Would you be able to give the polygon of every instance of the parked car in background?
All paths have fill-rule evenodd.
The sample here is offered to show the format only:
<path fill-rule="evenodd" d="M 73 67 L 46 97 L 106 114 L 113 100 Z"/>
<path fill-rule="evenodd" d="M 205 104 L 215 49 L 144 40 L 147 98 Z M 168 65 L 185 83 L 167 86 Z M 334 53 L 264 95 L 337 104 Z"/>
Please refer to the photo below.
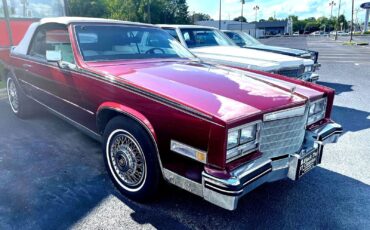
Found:
<path fill-rule="evenodd" d="M 338 31 L 337 34 L 339 36 L 349 36 L 349 33 L 344 31 Z M 330 35 L 335 36 L 336 35 L 336 31 L 332 31 L 331 33 L 330 31 Z"/>
<path fill-rule="evenodd" d="M 312 71 L 314 72 L 321 66 L 318 62 L 318 58 L 319 54 L 317 51 L 312 51 L 282 47 L 265 45 L 253 37 L 248 34 L 244 32 L 234 31 L 222 31 L 239 46 L 243 48 L 253 49 L 271 52 L 290 56 L 302 58 L 306 59 L 310 59 L 314 61 L 314 67 Z M 318 80 L 319 77 L 317 73 L 317 77 L 314 77 Z M 314 78 L 313 75 L 312 78 Z"/>
<path fill-rule="evenodd" d="M 322 35 L 322 32 L 320 31 L 316 31 L 309 34 L 312 36 L 318 36 Z"/>
<path fill-rule="evenodd" d="M 295 32 L 294 31 L 293 36 L 299 36 L 300 35 L 299 32 Z"/>
<path fill-rule="evenodd" d="M 318 77 L 317 75 L 313 74 L 314 66 L 314 62 L 308 59 L 304 59 L 268 52 L 257 50 L 247 49 L 243 49 L 237 46 L 233 41 L 220 31 L 212 27 L 189 25 L 158 25 L 173 36 L 200 58 L 205 61 L 228 65 L 228 66 L 246 68 L 281 74 L 282 75 L 298 79 L 309 81 L 316 81 Z M 275 63 L 276 67 L 267 71 L 259 62 L 263 63 L 264 62 Z"/>
<path fill-rule="evenodd" d="M 10 107 L 15 115 L 25 119 L 34 108 L 31 103 L 38 103 L 91 136 L 102 142 L 105 163 L 110 177 L 118 189 L 126 196 L 139 201 L 147 200 L 155 196 L 162 177 L 168 182 L 195 194 L 216 205 L 229 210 L 236 209 L 239 198 L 266 182 L 287 178 L 297 180 L 321 162 L 324 144 L 336 142 L 341 132 L 341 126 L 330 119 L 335 92 L 329 88 L 273 74 L 204 63 L 197 58 L 163 30 L 151 25 L 102 19 L 61 17 L 44 19 L 31 25 L 21 43 L 12 50 L 9 59 L 5 64 L 5 73 Z"/>

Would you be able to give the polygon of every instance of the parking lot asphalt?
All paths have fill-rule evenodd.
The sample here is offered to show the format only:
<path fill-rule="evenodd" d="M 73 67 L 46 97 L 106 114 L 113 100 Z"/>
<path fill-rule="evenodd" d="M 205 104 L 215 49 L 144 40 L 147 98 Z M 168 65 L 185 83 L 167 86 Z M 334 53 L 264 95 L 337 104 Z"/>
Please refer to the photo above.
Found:
<path fill-rule="evenodd" d="M 322 164 L 296 182 L 285 180 L 264 185 L 241 199 L 237 211 L 230 212 L 214 206 L 191 194 L 171 186 L 166 186 L 157 200 L 148 204 L 138 204 L 123 197 L 113 186 L 105 170 L 100 144 L 90 139 L 68 124 L 40 109 L 37 115 L 27 120 L 20 120 L 13 115 L 5 98 L 0 98 L 0 229 L 179 229 L 370 229 L 370 70 L 370 48 L 344 46 L 327 38 L 299 38 L 273 38 L 261 40 L 267 44 L 274 44 L 290 47 L 314 49 L 320 52 L 320 61 L 322 65 L 319 83 L 336 89 L 336 95 L 333 118 L 343 125 L 345 132 L 337 144 L 326 146 Z"/>

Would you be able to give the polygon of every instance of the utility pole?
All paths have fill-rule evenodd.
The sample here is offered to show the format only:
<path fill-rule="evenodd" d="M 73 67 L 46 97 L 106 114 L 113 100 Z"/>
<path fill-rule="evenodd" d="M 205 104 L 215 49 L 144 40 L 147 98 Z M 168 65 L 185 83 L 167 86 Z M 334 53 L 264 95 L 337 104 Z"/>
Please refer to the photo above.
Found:
<path fill-rule="evenodd" d="M 341 0 L 339 0 L 338 11 L 337 23 L 336 27 L 335 40 L 339 39 L 338 38 L 338 32 L 339 20 L 340 12 L 341 4 Z"/>
<path fill-rule="evenodd" d="M 255 10 L 255 25 L 257 25 L 257 18 L 258 10 L 261 8 L 257 5 L 253 7 L 253 10 Z M 255 26 L 255 39 L 257 36 L 257 26 Z"/>
<path fill-rule="evenodd" d="M 353 38 L 353 28 L 354 18 L 353 20 L 354 16 L 354 0 L 352 0 L 352 10 L 351 17 L 352 15 L 351 20 L 351 31 L 350 42 L 352 42 Z"/>
<path fill-rule="evenodd" d="M 337 4 L 333 1 L 332 0 L 329 4 L 329 5 L 331 8 L 331 12 L 330 19 L 332 19 L 332 17 L 333 7 Z"/>
<path fill-rule="evenodd" d="M 240 23 L 241 27 L 241 31 L 243 31 L 243 9 L 245 2 L 245 0 L 241 0 L 242 7 L 241 8 L 241 15 L 240 22 L 241 24 Z"/>
<path fill-rule="evenodd" d="M 221 0 L 219 2 L 219 30 L 221 30 L 221 5 L 222 7 L 221 3 L 222 5 Z"/>

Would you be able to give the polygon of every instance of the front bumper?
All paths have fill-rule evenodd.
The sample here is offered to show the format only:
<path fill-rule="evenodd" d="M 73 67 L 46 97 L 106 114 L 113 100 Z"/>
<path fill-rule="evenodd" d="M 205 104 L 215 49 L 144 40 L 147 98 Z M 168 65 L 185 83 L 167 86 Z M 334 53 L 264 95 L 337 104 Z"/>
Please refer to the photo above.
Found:
<path fill-rule="evenodd" d="M 293 180 L 297 180 L 299 176 L 297 172 L 298 170 L 300 159 L 317 150 L 318 158 L 317 163 L 321 163 L 321 159 L 324 145 L 330 143 L 336 143 L 342 132 L 342 128 L 339 124 L 333 123 L 329 123 L 313 131 L 306 131 L 305 140 L 302 149 L 299 153 L 290 154 L 272 159 L 261 158 L 255 161 L 246 164 L 238 168 L 231 173 L 232 176 L 228 179 L 221 179 L 213 176 L 205 172 L 202 173 L 202 192 L 204 199 L 216 205 L 229 210 L 235 210 L 239 199 L 246 194 L 265 183 L 287 178 L 287 177 Z"/>
<path fill-rule="evenodd" d="M 321 63 L 314 63 L 313 68 L 314 71 L 319 70 L 321 66 Z"/>
<path fill-rule="evenodd" d="M 301 77 L 302 80 L 309 82 L 316 83 L 319 79 L 319 75 L 317 73 L 309 72 L 308 73 L 304 73 Z"/>

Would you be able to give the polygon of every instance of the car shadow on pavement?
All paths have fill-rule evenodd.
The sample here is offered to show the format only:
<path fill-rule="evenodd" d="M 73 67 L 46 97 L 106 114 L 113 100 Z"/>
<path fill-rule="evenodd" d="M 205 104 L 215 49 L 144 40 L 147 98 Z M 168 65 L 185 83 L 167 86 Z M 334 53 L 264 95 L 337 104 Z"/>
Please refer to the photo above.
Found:
<path fill-rule="evenodd" d="M 349 132 L 354 132 L 359 131 L 370 128 L 370 113 L 368 112 L 341 106 L 334 106 L 333 108 L 332 115 L 332 119 L 336 122 L 342 125 L 344 132 L 351 131 Z"/>
<path fill-rule="evenodd" d="M 0 103 L 1 118 L 0 123 L 0 229 L 64 229 L 74 227 L 77 223 L 84 228 L 84 219 L 92 215 L 98 224 L 85 228 L 109 228 L 109 225 L 104 225 L 107 221 L 120 222 L 124 224 L 129 221 L 142 225 L 146 224 L 159 229 L 243 229 L 298 228 L 302 226 L 310 226 L 310 228 L 341 228 L 360 229 L 370 225 L 368 216 L 370 212 L 370 186 L 347 176 L 318 167 L 297 182 L 286 180 L 264 185 L 241 199 L 237 211 L 231 212 L 217 207 L 196 196 L 169 185 L 164 186 L 157 201 L 147 204 L 139 204 L 124 197 L 114 188 L 105 170 L 100 144 L 88 138 L 69 125 L 47 113 L 43 113 L 29 120 L 20 120 L 11 114 L 5 103 Z M 98 207 L 103 205 L 102 212 L 109 212 L 100 220 L 100 215 L 90 214 Z M 104 206 L 104 200 L 113 196 L 120 202 Z M 120 208 L 115 209 L 116 205 L 122 207 L 130 212 L 122 212 Z M 360 112 L 360 117 L 366 116 Z M 127 226 L 122 225 L 122 230 Z"/>
<path fill-rule="evenodd" d="M 161 212 L 167 213 L 185 225 L 193 229 L 298 229 L 304 226 L 314 229 L 360 229 L 370 225 L 368 216 L 370 212 L 370 204 L 363 202 L 370 199 L 370 186 L 361 182 L 334 172 L 318 167 L 297 182 L 285 180 L 264 185 L 241 199 L 237 210 L 231 212 L 217 207 L 199 198 L 181 190 L 174 188 L 167 190 L 159 203 L 151 205 L 150 209 L 152 213 Z M 130 216 L 139 223 L 151 223 L 152 220 L 156 221 L 156 217 L 149 219 L 141 215 L 141 209 L 137 210 L 133 208 L 136 212 Z M 363 204 L 362 208 L 357 206 Z"/>
<path fill-rule="evenodd" d="M 319 85 L 321 85 L 334 89 L 337 96 L 338 95 L 342 93 L 349 92 L 350 92 L 354 91 L 352 87 L 354 86 L 352 85 L 337 83 L 327 82 L 320 82 L 320 81 L 316 83 Z"/>

